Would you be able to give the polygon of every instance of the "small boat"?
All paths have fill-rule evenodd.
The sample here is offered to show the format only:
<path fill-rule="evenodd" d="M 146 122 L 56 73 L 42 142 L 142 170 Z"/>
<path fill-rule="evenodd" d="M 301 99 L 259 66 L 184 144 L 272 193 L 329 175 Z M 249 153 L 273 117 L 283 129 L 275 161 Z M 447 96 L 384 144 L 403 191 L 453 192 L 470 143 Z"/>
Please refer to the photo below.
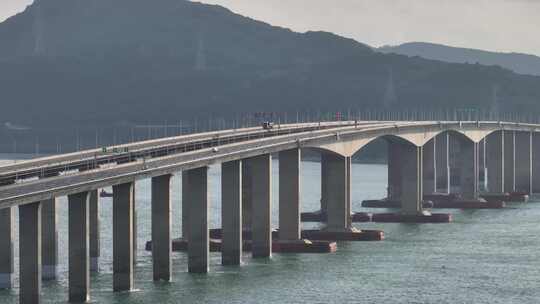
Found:
<path fill-rule="evenodd" d="M 105 198 L 109 197 L 113 197 L 113 193 L 108 192 L 103 189 L 102 189 L 100 193 L 100 197 Z"/>

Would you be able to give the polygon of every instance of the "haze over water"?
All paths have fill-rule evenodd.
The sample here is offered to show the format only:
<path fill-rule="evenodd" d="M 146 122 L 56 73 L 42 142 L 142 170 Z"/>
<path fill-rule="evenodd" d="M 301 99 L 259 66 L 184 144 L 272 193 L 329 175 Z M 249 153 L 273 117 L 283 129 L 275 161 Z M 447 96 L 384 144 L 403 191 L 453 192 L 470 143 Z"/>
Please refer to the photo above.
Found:
<path fill-rule="evenodd" d="M 540 255 L 540 202 L 510 204 L 507 209 L 466 211 L 456 210 L 436 210 L 436 212 L 450 212 L 454 214 L 454 223 L 447 224 L 354 224 L 360 228 L 385 230 L 386 239 L 381 242 L 343 242 L 338 244 L 338 251 L 333 254 L 274 254 L 271 260 L 254 260 L 245 252 L 243 267 L 221 267 L 219 253 L 211 253 L 210 272 L 205 275 L 187 274 L 187 256 L 183 253 L 173 253 L 174 280 L 170 283 L 153 283 L 151 254 L 144 250 L 144 243 L 150 239 L 150 181 L 137 182 L 138 241 L 139 245 L 134 292 L 118 294 L 112 292 L 112 213 L 111 198 L 101 199 L 101 224 L 102 247 L 100 263 L 101 272 L 91 278 L 91 300 L 96 303 L 338 303 L 540 303 Z M 361 200 L 379 198 L 385 195 L 387 174 L 385 165 L 353 164 L 352 195 L 354 211 L 385 212 L 382 210 L 361 208 Z M 65 197 L 59 199 L 59 281 L 45 282 L 42 289 L 44 303 L 66 303 L 68 294 L 67 271 L 67 205 Z M 302 207 L 304 211 L 318 210 L 320 196 L 320 163 L 303 162 Z M 211 227 L 219 227 L 220 203 L 220 172 L 217 166 L 211 168 Z M 173 180 L 173 237 L 180 236 L 181 219 L 180 196 L 181 180 L 177 176 Z M 277 196 L 278 184 L 277 161 L 274 161 L 274 185 L 273 223 L 277 227 Z M 18 290 L 0 291 L 0 303 L 18 303 Z M 16 241 L 16 272 L 18 277 L 18 241 Z"/>

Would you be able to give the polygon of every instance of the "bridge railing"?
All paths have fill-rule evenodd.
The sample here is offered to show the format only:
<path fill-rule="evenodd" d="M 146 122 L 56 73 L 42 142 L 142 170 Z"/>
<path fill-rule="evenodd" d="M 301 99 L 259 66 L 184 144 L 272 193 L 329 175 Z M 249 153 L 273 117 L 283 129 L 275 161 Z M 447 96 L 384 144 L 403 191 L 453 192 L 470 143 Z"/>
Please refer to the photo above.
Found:
<path fill-rule="evenodd" d="M 237 142 L 268 137 L 323 129 L 327 128 L 353 125 L 356 122 L 342 121 L 327 123 L 303 123 L 296 125 L 276 125 L 274 129 L 265 130 L 260 127 L 235 130 L 225 133 L 220 132 L 207 134 L 201 137 L 175 137 L 160 141 L 156 140 L 114 147 L 107 147 L 80 152 L 80 158 L 76 158 L 77 153 L 68 154 L 65 159 L 62 155 L 56 157 L 51 157 L 28 161 L 22 164 L 0 167 L 0 186 L 15 183 L 27 182 L 41 178 L 72 174 L 97 168 L 126 163 L 138 160 L 142 160 L 165 156 L 177 153 L 183 153 L 205 148 L 209 148 Z"/>
<path fill-rule="evenodd" d="M 2 130 L 6 134 L 0 144 L 1 152 L 30 153 L 35 157 L 52 154 L 81 151 L 104 146 L 115 146 L 148 140 L 215 131 L 259 127 L 263 121 L 272 121 L 277 124 L 316 123 L 334 121 L 480 121 L 500 121 L 530 123 L 540 123 L 540 115 L 530 112 L 495 111 L 487 109 L 450 107 L 445 109 L 415 108 L 407 108 L 383 109 L 375 107 L 371 108 L 299 111 L 286 113 L 252 113 L 239 115 L 235 117 L 206 119 L 196 118 L 189 120 L 182 120 L 176 123 L 165 123 L 127 124 L 119 126 L 107 126 L 66 127 L 51 129 L 40 127 L 25 131 L 9 130 Z"/>

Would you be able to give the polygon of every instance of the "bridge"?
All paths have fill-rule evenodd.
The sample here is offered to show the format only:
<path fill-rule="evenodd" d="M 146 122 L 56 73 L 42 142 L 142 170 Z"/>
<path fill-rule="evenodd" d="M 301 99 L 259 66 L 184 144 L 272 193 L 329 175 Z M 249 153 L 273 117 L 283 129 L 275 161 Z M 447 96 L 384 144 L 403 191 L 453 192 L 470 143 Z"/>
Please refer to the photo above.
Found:
<path fill-rule="evenodd" d="M 113 186 L 113 291 L 130 291 L 133 287 L 135 232 L 135 181 L 151 178 L 153 280 L 171 280 L 172 271 L 171 202 L 171 175 L 182 172 L 182 229 L 188 252 L 188 271 L 194 273 L 209 272 L 209 188 L 208 166 L 221 164 L 222 204 L 221 254 L 223 265 L 241 265 L 244 230 L 250 230 L 252 257 L 267 258 L 272 254 L 272 229 L 271 225 L 272 183 L 271 167 L 272 155 L 279 157 L 279 229 L 277 238 L 285 243 L 293 243 L 302 240 L 300 204 L 301 198 L 301 152 L 307 149 L 321 154 L 321 212 L 327 225 L 322 231 L 309 234 L 314 239 L 354 239 L 368 232 L 352 228 L 351 205 L 351 165 L 353 156 L 374 141 L 382 138 L 388 142 L 388 201 L 398 201 L 402 211 L 391 220 L 414 222 L 436 222 L 439 218 L 424 208 L 424 198 L 435 193 L 458 193 L 463 199 L 462 203 L 484 203 L 480 197 L 488 192 L 498 195 L 509 192 L 531 193 L 540 191 L 540 125 L 519 123 L 480 121 L 342 121 L 279 125 L 269 129 L 258 127 L 211 132 L 166 138 L 31 160 L 0 167 L 0 239 L 3 245 L 0 249 L 0 288 L 12 288 L 14 272 L 14 208 L 19 208 L 20 303 L 40 303 L 41 281 L 55 279 L 57 270 L 56 198 L 68 196 L 69 240 L 69 302 L 84 302 L 90 298 L 90 271 L 98 271 L 99 255 L 99 189 Z M 453 175 L 459 176 L 452 186 Z M 376 238 L 382 239 L 382 233 L 376 233 Z"/>

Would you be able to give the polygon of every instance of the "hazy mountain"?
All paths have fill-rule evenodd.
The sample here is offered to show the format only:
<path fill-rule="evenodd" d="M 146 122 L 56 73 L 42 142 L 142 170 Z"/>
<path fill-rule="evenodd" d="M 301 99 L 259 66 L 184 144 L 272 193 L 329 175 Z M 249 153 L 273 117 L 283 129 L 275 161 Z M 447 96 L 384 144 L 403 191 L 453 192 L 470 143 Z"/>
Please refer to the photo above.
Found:
<path fill-rule="evenodd" d="M 506 53 L 492 52 L 474 49 L 453 47 L 437 44 L 416 42 L 402 44 L 397 46 L 384 46 L 375 50 L 385 53 L 392 53 L 410 56 L 419 56 L 424 58 L 456 63 L 477 63 L 485 65 L 497 65 L 511 70 L 519 74 L 540 75 L 540 57 L 532 55 L 516 53 Z"/>
<path fill-rule="evenodd" d="M 115 125 L 152 124 L 213 116 L 237 117 L 244 113 L 267 111 L 294 113 L 298 110 L 316 112 L 387 107 L 395 111 L 401 108 L 429 109 L 471 107 L 487 109 L 494 99 L 494 87 L 502 111 L 521 109 L 530 113 L 540 110 L 540 77 L 518 75 L 501 67 L 472 64 L 453 64 L 413 57 L 375 52 L 364 44 L 326 32 L 298 33 L 240 16 L 222 7 L 180 0 L 38 0 L 23 12 L 0 24 L 0 88 L 2 103 L 0 122 L 27 126 L 34 131 L 53 127 L 57 142 L 68 136 L 73 141 L 75 131 Z M 5 128 L 0 128 L 0 136 L 11 136 Z M 41 142 L 51 141 L 46 135 L 40 135 Z"/>

